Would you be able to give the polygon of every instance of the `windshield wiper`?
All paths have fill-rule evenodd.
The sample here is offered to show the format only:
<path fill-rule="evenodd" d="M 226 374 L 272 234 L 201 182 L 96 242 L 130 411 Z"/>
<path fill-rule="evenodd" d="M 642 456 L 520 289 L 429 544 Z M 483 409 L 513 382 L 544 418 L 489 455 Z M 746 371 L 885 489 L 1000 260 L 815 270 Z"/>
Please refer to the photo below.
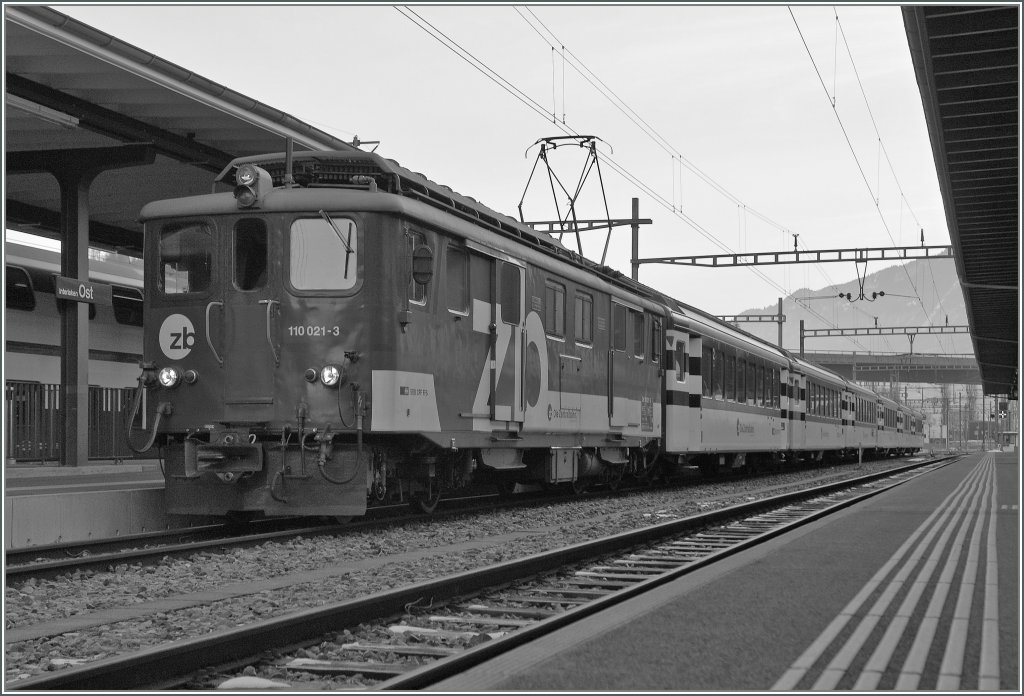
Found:
<path fill-rule="evenodd" d="M 322 209 L 318 211 L 321 217 L 329 224 L 345 247 L 346 251 L 344 273 L 343 277 L 347 279 L 350 257 L 354 252 L 350 244 L 352 231 L 350 221 L 348 241 L 346 240 L 341 231 L 329 215 Z"/>

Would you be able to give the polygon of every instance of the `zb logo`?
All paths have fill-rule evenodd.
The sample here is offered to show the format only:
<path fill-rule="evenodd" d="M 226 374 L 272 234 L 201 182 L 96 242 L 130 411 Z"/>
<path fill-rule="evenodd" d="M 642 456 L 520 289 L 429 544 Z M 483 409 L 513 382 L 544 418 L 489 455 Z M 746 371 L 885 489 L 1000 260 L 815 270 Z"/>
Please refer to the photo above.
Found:
<path fill-rule="evenodd" d="M 195 344 L 196 335 L 193 324 L 189 318 L 180 314 L 174 314 L 169 316 L 163 321 L 159 333 L 160 348 L 165 356 L 172 360 L 180 360 L 188 355 Z"/>

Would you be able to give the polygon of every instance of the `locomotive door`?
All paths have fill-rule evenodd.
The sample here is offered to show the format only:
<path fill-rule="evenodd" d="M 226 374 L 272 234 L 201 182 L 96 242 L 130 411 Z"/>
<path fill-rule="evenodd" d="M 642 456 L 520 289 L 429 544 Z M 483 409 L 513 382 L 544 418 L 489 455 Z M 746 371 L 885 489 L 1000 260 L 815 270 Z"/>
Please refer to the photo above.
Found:
<path fill-rule="evenodd" d="M 224 370 L 223 395 L 229 418 L 234 407 L 241 407 L 240 417 L 263 419 L 271 417 L 275 373 L 280 361 L 280 304 L 276 290 L 276 274 L 270 274 L 269 234 L 265 222 L 257 218 L 244 218 L 237 221 L 231 233 L 223 236 L 221 257 L 225 267 L 221 275 L 221 301 L 211 301 L 206 309 L 207 334 L 210 338 L 210 345 Z M 212 328 L 220 324 L 220 341 L 215 340 L 217 332 Z"/>
<path fill-rule="evenodd" d="M 522 424 L 525 412 L 524 397 L 524 360 L 526 335 L 525 326 L 525 273 L 521 266 L 508 260 L 491 258 L 491 309 L 489 362 L 490 366 L 489 404 L 491 420 Z"/>
<path fill-rule="evenodd" d="M 624 403 L 617 402 L 624 402 L 630 375 L 630 361 L 627 355 L 627 317 L 630 313 L 625 306 L 612 300 L 611 305 L 611 321 L 607 387 L 609 426 L 614 427 L 622 427 L 627 425 L 626 409 Z M 620 393 L 624 396 L 619 399 L 615 397 Z"/>

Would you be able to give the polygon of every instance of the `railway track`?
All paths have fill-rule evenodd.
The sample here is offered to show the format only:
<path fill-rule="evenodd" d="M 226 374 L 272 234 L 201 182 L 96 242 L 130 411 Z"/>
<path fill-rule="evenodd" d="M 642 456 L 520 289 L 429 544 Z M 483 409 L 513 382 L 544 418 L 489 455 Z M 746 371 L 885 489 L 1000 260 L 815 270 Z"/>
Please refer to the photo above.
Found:
<path fill-rule="evenodd" d="M 153 564 L 169 557 L 179 557 L 207 550 L 223 550 L 297 538 L 334 535 L 432 516 L 443 520 L 445 516 L 476 512 L 514 505 L 548 504 L 570 499 L 579 494 L 568 488 L 519 494 L 513 497 L 500 496 L 496 502 L 494 493 L 444 499 L 436 512 L 428 514 L 420 512 L 405 503 L 371 508 L 363 519 L 342 524 L 329 522 L 310 524 L 309 518 L 278 518 L 254 520 L 246 524 L 228 523 L 158 531 L 112 538 L 10 549 L 6 552 L 5 579 L 10 584 L 33 578 L 43 579 L 77 571 L 102 570 L 124 564 Z M 635 490 L 647 490 L 648 484 L 586 491 L 588 496 L 619 495 Z M 762 474 L 722 476 L 718 481 L 757 477 Z M 681 486 L 700 482 L 696 480 L 675 484 Z"/>
<path fill-rule="evenodd" d="M 632 531 L 509 562 L 314 609 L 63 670 L 8 685 L 15 690 L 45 690 L 210 688 L 233 678 L 244 680 L 228 684 L 244 689 L 246 675 L 270 674 L 299 685 L 312 674 L 330 681 L 330 688 L 419 689 L 660 585 L 885 490 L 923 472 L 950 462 L 948 458 L 921 461 L 893 470 L 800 491 Z M 317 646 L 312 658 L 308 647 Z"/>

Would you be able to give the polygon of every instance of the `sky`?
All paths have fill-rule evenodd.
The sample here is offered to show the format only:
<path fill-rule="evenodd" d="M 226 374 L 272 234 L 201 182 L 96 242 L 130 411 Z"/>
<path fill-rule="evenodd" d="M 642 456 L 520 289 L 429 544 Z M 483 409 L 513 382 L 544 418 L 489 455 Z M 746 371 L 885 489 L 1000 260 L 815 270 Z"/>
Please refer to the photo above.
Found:
<path fill-rule="evenodd" d="M 346 140 L 379 141 L 376 152 L 515 218 L 521 201 L 525 220 L 550 220 L 557 213 L 543 163 L 530 181 L 541 138 L 570 134 L 597 135 L 600 176 L 591 168 L 576 206 L 579 219 L 605 218 L 601 179 L 611 218 L 629 218 L 632 197 L 639 198 L 640 216 L 654 222 L 641 228 L 640 258 L 794 249 L 794 234 L 801 250 L 919 245 L 922 228 L 928 245 L 949 244 L 936 172 L 901 13 L 897 5 L 453 5 L 117 5 L 53 5 L 63 13 Z M 776 305 L 777 299 L 798 290 L 848 282 L 856 277 L 854 263 L 703 270 L 644 263 L 640 281 L 717 315 Z M 557 177 L 572 191 L 582 175 L 587 151 L 566 140 L 548 156 Z M 605 262 L 629 275 L 630 232 L 624 227 L 613 230 Z M 605 230 L 583 235 L 583 253 L 596 261 L 604 254 Z M 856 325 L 870 326 L 870 313 L 863 312 Z M 559 195 L 559 208 L 564 216 L 568 197 Z M 575 249 L 575 237 L 562 242 Z"/>

